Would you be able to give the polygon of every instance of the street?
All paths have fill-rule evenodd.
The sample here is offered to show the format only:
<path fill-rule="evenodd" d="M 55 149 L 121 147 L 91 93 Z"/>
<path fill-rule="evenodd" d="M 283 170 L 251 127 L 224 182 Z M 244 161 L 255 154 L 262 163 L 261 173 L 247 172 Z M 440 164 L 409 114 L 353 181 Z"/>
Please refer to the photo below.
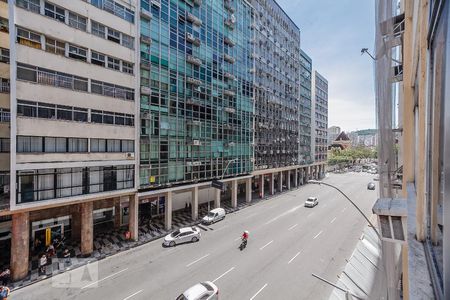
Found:
<path fill-rule="evenodd" d="M 261 202 L 227 216 L 224 220 L 210 226 L 202 225 L 201 239 L 198 243 L 181 245 L 171 248 L 163 248 L 161 239 L 107 258 L 98 262 L 98 278 L 82 287 L 70 288 L 56 287 L 54 283 L 61 277 L 71 273 L 74 277 L 85 268 L 76 269 L 18 290 L 12 293 L 10 299 L 174 299 L 189 287 L 201 281 L 213 281 L 219 288 L 219 299 L 327 299 L 333 289 L 310 275 L 314 273 L 335 283 L 351 254 L 366 223 L 363 217 L 334 189 L 324 186 L 309 184 Z M 340 188 L 370 217 L 372 205 L 378 192 L 367 190 L 367 183 L 373 180 L 374 175 L 363 173 L 330 174 L 323 180 Z M 240 236 L 245 229 L 251 233 L 246 250 L 239 251 Z M 308 196 L 318 196 L 319 204 L 313 208 L 305 208 L 304 203 Z"/>

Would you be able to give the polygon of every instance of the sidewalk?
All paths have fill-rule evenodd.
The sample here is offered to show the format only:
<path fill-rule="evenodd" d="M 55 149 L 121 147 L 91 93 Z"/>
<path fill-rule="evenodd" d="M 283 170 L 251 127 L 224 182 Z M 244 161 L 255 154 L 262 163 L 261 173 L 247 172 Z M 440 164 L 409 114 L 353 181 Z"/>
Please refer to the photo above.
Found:
<path fill-rule="evenodd" d="M 64 246 L 71 252 L 71 258 L 65 263 L 62 258 L 62 249 L 57 249 L 56 259 L 49 259 L 45 274 L 39 275 L 38 271 L 39 263 L 39 258 L 37 254 L 30 258 L 30 265 L 29 274 L 25 279 L 11 283 L 10 284 L 11 291 L 16 290 L 39 281 L 49 278 L 53 276 L 84 265 L 89 261 L 98 261 L 115 254 L 155 240 L 165 236 L 170 232 L 178 228 L 198 224 L 200 223 L 201 219 L 208 211 L 208 206 L 206 202 L 198 206 L 199 219 L 194 222 L 191 218 L 191 212 L 183 210 L 174 211 L 172 218 L 172 229 L 169 231 L 165 230 L 164 221 L 163 217 L 143 220 L 139 225 L 139 237 L 138 241 L 129 241 L 125 239 L 125 232 L 129 229 L 126 227 L 112 231 L 107 229 L 94 232 L 95 236 L 93 242 L 94 250 L 88 260 L 81 255 L 80 244 L 68 241 Z M 231 213 L 270 198 L 260 199 L 253 199 L 251 203 L 245 203 L 245 197 L 242 196 L 238 198 L 238 204 L 237 208 L 231 208 L 231 200 L 222 200 L 221 205 L 225 210 L 227 214 Z"/>

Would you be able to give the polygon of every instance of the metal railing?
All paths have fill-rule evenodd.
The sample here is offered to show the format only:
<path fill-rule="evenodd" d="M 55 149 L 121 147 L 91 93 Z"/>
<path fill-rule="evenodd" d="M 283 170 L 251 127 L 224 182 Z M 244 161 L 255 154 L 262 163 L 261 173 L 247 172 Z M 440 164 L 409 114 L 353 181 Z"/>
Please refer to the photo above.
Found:
<path fill-rule="evenodd" d="M 0 92 L 5 93 L 9 93 L 10 91 L 10 83 L 8 82 L 1 82 L 0 85 Z"/>
<path fill-rule="evenodd" d="M 87 85 L 88 87 L 88 80 L 84 78 L 77 78 L 73 76 L 54 73 L 52 73 L 40 70 L 37 70 L 37 82 L 41 84 L 49 85 L 68 89 L 79 90 L 88 91 Z"/>

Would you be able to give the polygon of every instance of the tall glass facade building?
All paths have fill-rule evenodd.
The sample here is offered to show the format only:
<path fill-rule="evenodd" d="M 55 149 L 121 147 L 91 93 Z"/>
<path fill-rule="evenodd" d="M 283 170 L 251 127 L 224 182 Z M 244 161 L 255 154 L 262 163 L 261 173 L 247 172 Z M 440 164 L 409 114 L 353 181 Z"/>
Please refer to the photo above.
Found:
<path fill-rule="evenodd" d="M 253 39 L 251 6 L 245 1 L 189 0 L 165 0 L 157 1 L 141 0 L 140 73 L 141 94 L 140 105 L 141 119 L 140 142 L 140 188 L 154 188 L 176 184 L 194 182 L 221 177 L 224 172 L 225 177 L 251 173 L 253 164 L 253 75 L 251 71 L 254 65 L 251 40 Z"/>
<path fill-rule="evenodd" d="M 312 163 L 314 158 L 312 157 L 311 150 L 311 111 L 312 79 L 312 59 L 301 49 L 300 63 L 301 61 L 301 72 L 300 76 L 301 80 L 300 99 L 300 154 L 299 163 L 302 165 Z"/>

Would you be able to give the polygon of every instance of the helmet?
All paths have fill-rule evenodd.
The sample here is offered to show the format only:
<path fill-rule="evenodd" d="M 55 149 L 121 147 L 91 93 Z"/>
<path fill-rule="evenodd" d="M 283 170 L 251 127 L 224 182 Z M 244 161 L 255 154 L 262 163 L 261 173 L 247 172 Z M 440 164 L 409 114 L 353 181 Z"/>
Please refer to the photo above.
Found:
<path fill-rule="evenodd" d="M 250 233 L 246 230 L 245 229 L 244 233 L 248 234 Z"/>

